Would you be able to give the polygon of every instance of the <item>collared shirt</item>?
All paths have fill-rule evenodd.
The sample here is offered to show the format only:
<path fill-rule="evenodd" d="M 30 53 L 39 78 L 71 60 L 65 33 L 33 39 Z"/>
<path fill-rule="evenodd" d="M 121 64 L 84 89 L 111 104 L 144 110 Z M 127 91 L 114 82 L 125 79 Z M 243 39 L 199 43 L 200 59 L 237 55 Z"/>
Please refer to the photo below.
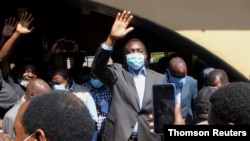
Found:
<path fill-rule="evenodd" d="M 76 83 L 75 82 L 74 80 L 71 80 L 70 85 L 67 91 L 74 93 L 80 93 L 89 95 L 86 101 L 84 101 L 87 107 L 88 108 L 91 115 L 94 121 L 97 121 L 98 119 L 98 117 L 96 109 L 96 105 L 93 98 L 88 90 L 89 89 L 87 89 Z"/>
<path fill-rule="evenodd" d="M 139 98 L 140 106 L 141 109 L 143 101 L 145 90 L 145 86 L 146 74 L 146 70 L 144 66 L 139 72 L 136 76 L 136 73 L 134 72 L 135 71 L 129 68 L 129 72 L 133 75 L 134 81 L 136 86 L 137 92 Z M 133 130 L 133 132 L 137 132 L 138 128 L 138 123 L 137 121 Z"/>
<path fill-rule="evenodd" d="M 139 98 L 140 104 L 140 108 L 141 108 L 143 100 L 145 88 L 145 86 L 146 72 L 145 67 L 143 67 L 139 72 L 137 76 L 135 72 L 133 72 L 135 71 L 129 68 L 129 71 L 133 76 L 137 91 L 138 96 Z"/>
<path fill-rule="evenodd" d="M 69 92 L 74 92 L 75 90 L 74 89 L 76 84 L 74 80 L 71 80 L 70 85 L 68 89 Z"/>
<path fill-rule="evenodd" d="M 81 85 L 85 87 L 90 91 L 92 98 L 93 96 L 94 102 L 95 100 L 96 108 L 97 108 L 99 112 L 98 111 L 97 125 L 97 129 L 100 134 L 102 134 L 104 130 L 104 127 L 108 113 L 110 104 L 111 103 L 112 95 L 108 87 L 104 86 L 104 87 L 98 89 L 94 88 L 90 85 L 89 81 L 84 83 Z"/>
<path fill-rule="evenodd" d="M 137 92 L 139 99 L 140 104 L 139 102 L 140 109 L 141 108 L 143 101 L 145 90 L 145 84 L 146 76 L 146 72 L 145 65 L 136 76 L 136 73 L 130 68 L 129 67 L 129 71 L 133 76 L 136 87 Z M 102 49 L 109 51 L 112 51 L 113 49 L 113 48 L 109 46 L 104 43 L 101 44 Z M 133 130 L 133 132 L 137 132 L 138 128 L 138 123 L 137 121 Z"/>

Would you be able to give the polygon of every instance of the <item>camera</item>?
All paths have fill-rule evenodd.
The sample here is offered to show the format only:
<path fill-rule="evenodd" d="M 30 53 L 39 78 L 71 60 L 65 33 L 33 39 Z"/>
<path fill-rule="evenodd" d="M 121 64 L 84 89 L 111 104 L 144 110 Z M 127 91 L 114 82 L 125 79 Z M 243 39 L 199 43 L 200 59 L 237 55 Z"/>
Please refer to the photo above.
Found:
<path fill-rule="evenodd" d="M 67 40 L 63 40 L 59 42 L 58 45 L 58 46 L 60 50 L 64 50 L 68 51 L 73 49 L 73 43 L 71 41 Z"/>

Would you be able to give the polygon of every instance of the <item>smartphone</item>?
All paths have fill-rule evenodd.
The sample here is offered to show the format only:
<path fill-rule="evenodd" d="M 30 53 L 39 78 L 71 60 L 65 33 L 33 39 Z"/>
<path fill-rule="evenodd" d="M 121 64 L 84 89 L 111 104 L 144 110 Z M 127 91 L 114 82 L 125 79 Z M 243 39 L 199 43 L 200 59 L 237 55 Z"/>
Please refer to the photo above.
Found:
<path fill-rule="evenodd" d="M 162 84 L 154 84 L 153 87 L 153 113 L 154 119 L 153 117 L 154 126 L 154 130 L 155 134 L 158 134 L 163 135 L 164 133 L 164 125 L 172 125 L 174 120 L 173 109 L 174 109 L 175 101 L 175 85 L 172 83 L 166 83 Z"/>

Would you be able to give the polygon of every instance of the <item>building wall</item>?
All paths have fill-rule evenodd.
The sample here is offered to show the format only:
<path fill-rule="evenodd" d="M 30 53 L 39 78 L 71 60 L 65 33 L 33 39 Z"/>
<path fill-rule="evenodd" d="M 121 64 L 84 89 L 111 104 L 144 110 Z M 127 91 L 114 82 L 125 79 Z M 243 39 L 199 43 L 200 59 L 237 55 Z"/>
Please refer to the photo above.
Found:
<path fill-rule="evenodd" d="M 137 0 L 98 0 L 90 0 L 99 3 L 122 10 L 124 9 L 131 10 L 136 15 L 141 18 L 149 20 L 159 25 L 170 29 L 202 46 L 208 51 L 222 59 L 224 61 L 233 66 L 237 71 L 241 73 L 248 79 L 250 74 L 250 69 L 248 61 L 250 52 L 250 46 L 249 48 L 250 40 L 249 41 L 250 33 L 250 20 L 249 16 L 250 10 L 250 1 L 246 0 L 185 0 L 144 0 L 145 1 Z"/>

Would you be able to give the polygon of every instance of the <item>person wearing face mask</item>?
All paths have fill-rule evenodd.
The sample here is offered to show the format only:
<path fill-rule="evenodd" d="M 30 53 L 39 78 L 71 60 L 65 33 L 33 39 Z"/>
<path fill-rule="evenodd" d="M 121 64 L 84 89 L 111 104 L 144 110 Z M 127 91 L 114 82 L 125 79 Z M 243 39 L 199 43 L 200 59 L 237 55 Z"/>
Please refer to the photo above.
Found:
<path fill-rule="evenodd" d="M 105 126 L 105 124 L 109 109 L 112 97 L 112 95 L 108 87 L 102 82 L 89 72 L 88 74 L 89 76 L 89 80 L 81 85 L 85 87 L 90 91 L 90 92 L 95 102 L 97 110 L 98 116 L 97 125 L 96 123 L 96 128 L 98 132 L 97 136 L 96 141 L 101 141 L 102 135 L 103 137 L 103 133 Z"/>
<path fill-rule="evenodd" d="M 68 69 L 64 67 L 57 67 L 53 72 L 51 76 L 51 82 L 48 82 L 52 85 L 52 89 L 55 91 L 67 91 L 72 93 L 81 99 L 86 105 L 87 106 L 94 121 L 97 122 L 97 117 L 96 106 L 93 98 L 90 94 L 89 90 L 85 87 L 82 86 L 74 81 L 74 79 L 72 79 L 70 73 Z"/>
<path fill-rule="evenodd" d="M 177 103 L 181 103 L 181 110 L 183 119 L 185 119 L 186 124 L 195 124 L 194 107 L 194 102 L 198 93 L 198 88 L 197 80 L 187 74 L 187 67 L 185 62 L 181 57 L 175 56 L 171 58 L 169 62 L 166 74 L 166 79 L 167 83 L 174 83 L 176 89 L 175 98 L 175 102 Z"/>
<path fill-rule="evenodd" d="M 36 62 L 33 60 L 28 58 L 26 61 L 26 59 L 20 60 L 21 62 L 16 63 L 16 65 L 10 72 L 10 76 L 9 74 L 8 80 L 7 82 L 11 85 L 19 97 L 19 99 L 21 99 L 23 95 L 26 91 L 26 88 L 29 82 L 34 79 L 38 78 L 39 76 L 38 67 L 37 69 Z"/>
<path fill-rule="evenodd" d="M 143 41 L 137 38 L 132 38 L 125 43 L 124 54 L 125 59 L 123 63 L 114 62 L 111 66 L 107 66 L 108 61 L 112 54 L 113 48 L 117 40 L 121 39 L 135 28 L 128 25 L 132 21 L 133 17 L 130 11 L 125 10 L 122 12 L 118 12 L 110 32 L 105 42 L 103 42 L 96 52 L 94 60 L 91 67 L 91 73 L 92 73 L 107 86 L 110 88 L 112 94 L 112 98 L 102 140 L 107 141 L 161 141 L 161 136 L 150 132 L 149 124 L 151 120 L 148 115 L 152 115 L 153 104 L 152 101 L 152 86 L 155 84 L 159 84 L 166 83 L 165 75 L 158 73 L 144 66 L 147 58 L 147 51 Z"/>

